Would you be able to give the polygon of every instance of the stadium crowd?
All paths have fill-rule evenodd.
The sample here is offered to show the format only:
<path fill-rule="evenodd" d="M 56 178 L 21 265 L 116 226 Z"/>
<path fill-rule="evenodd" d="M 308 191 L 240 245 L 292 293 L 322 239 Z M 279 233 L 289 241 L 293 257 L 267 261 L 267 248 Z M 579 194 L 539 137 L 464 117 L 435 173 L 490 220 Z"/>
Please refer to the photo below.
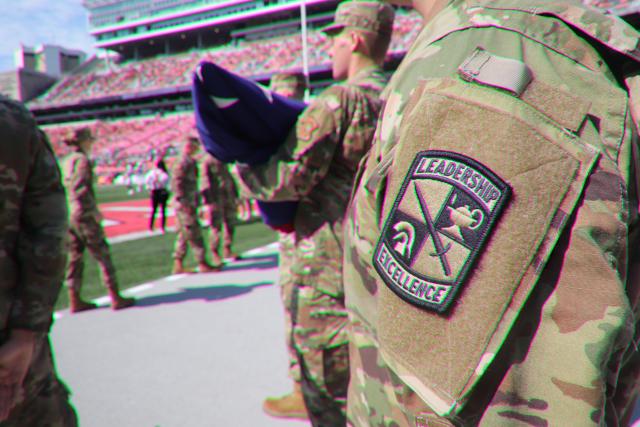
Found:
<path fill-rule="evenodd" d="M 97 177 L 100 184 L 111 184 L 117 176 L 126 173 L 128 165 L 139 163 L 147 163 L 166 156 L 170 158 L 176 153 L 173 149 L 182 136 L 194 126 L 193 114 L 183 113 L 164 115 L 157 115 L 145 118 L 107 121 L 93 121 L 88 123 L 69 125 L 55 125 L 44 128 L 57 155 L 64 156 L 69 153 L 69 147 L 64 144 L 64 139 L 69 131 L 82 126 L 86 126 L 90 129 L 96 140 L 93 151 Z"/>
<path fill-rule="evenodd" d="M 31 102 L 31 106 L 41 106 L 72 104 L 85 100 L 114 96 L 189 85 L 192 71 L 199 61 L 206 60 L 216 63 L 243 76 L 264 76 L 277 72 L 298 70 L 302 68 L 302 61 L 300 53 L 302 48 L 299 32 L 291 35 L 248 41 L 241 41 L 209 50 L 161 56 L 137 61 L 132 60 L 118 64 L 102 59 L 93 59 L 75 74 L 69 75 L 41 97 Z M 388 55 L 406 51 L 415 37 L 419 26 L 419 14 L 403 11 L 398 14 L 394 27 L 394 34 Z M 326 50 L 327 38 L 318 30 L 313 30 L 308 33 L 310 67 L 328 65 L 331 61 Z"/>

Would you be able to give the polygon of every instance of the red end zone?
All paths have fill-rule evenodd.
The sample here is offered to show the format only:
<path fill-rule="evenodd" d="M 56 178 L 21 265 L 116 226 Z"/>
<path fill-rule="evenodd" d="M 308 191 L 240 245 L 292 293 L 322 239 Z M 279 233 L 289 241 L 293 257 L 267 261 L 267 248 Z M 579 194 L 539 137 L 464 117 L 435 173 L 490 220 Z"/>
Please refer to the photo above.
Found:
<path fill-rule="evenodd" d="M 152 209 L 150 200 L 134 200 L 130 201 L 106 203 L 98 205 L 103 217 L 103 226 L 107 237 L 111 238 L 127 234 L 143 232 L 148 230 L 151 213 Z M 172 208 L 167 207 L 167 219 L 166 228 L 175 226 L 175 219 Z M 154 230 L 161 230 L 161 213 L 159 208 L 155 219 Z"/>

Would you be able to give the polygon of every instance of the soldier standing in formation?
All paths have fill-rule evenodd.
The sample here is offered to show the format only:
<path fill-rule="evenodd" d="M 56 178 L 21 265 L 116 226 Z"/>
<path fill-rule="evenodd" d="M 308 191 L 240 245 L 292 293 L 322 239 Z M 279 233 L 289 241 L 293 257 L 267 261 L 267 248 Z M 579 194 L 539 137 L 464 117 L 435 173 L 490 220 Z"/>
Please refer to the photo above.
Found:
<path fill-rule="evenodd" d="M 88 127 L 81 127 L 71 131 L 64 142 L 74 150 L 65 160 L 64 169 L 64 182 L 67 192 L 70 210 L 70 257 L 66 277 L 67 285 L 69 290 L 70 310 L 73 313 L 97 308 L 95 304 L 82 300 L 80 294 L 82 285 L 84 266 L 84 252 L 87 247 L 90 253 L 98 262 L 102 278 L 111 299 L 113 309 L 117 310 L 129 307 L 135 304 L 135 299 L 122 297 L 119 292 L 115 269 L 111 257 L 110 251 L 101 222 L 102 216 L 98 209 L 94 189 L 94 179 L 91 161 L 89 157 L 94 139 Z"/>
<path fill-rule="evenodd" d="M 262 405 L 265 412 L 274 416 L 292 418 L 308 419 L 302 393 L 300 367 L 292 336 L 293 327 L 292 322 L 294 290 L 295 284 L 291 271 L 294 260 L 295 238 L 294 233 L 279 232 L 279 282 L 284 309 L 285 327 L 285 335 L 289 359 L 289 375 L 294 383 L 293 392 L 279 398 L 267 397 Z M 270 83 L 270 90 L 280 95 L 299 100 L 303 99 L 306 85 L 305 76 L 301 73 L 281 73 L 272 75 Z"/>
<path fill-rule="evenodd" d="M 633 339 L 638 320 L 638 173 L 637 121 L 640 110 L 640 59 L 636 48 L 640 34 L 623 21 L 584 7 L 578 1 L 492 0 L 479 3 L 467 0 L 414 0 L 414 4 L 427 23 L 388 85 L 386 102 L 371 150 L 360 169 L 345 225 L 344 287 L 351 322 L 351 378 L 348 407 L 349 421 L 355 426 L 369 426 L 628 425 L 638 387 L 638 351 Z"/>
<path fill-rule="evenodd" d="M 205 153 L 201 162 L 200 183 L 200 192 L 202 200 L 207 210 L 210 230 L 209 242 L 212 256 L 212 261 L 215 266 L 221 266 L 224 258 L 239 259 L 238 255 L 233 252 L 232 246 L 237 210 L 237 189 L 226 165 L 209 154 Z M 219 251 L 222 242 L 222 257 Z"/>
<path fill-rule="evenodd" d="M 394 14 L 392 7 L 379 2 L 350 1 L 340 4 L 336 12 L 335 23 L 326 29 L 332 40 L 333 78 L 346 81 L 331 86 L 312 102 L 298 120 L 295 130 L 279 150 L 267 163 L 253 167 L 238 165 L 236 169 L 241 181 L 242 190 L 247 196 L 269 201 L 300 200 L 294 224 L 295 253 L 291 268 L 295 283 L 294 342 L 301 371 L 301 383 L 306 407 L 312 424 L 316 426 L 338 426 L 346 424 L 345 408 L 348 379 L 347 317 L 342 286 L 342 223 L 357 166 L 362 156 L 368 151 L 381 105 L 379 95 L 386 82 L 381 67 L 391 38 Z"/>
<path fill-rule="evenodd" d="M 68 231 L 68 217 L 65 195 L 57 162 L 44 133 L 39 130 L 31 114 L 20 104 L 0 96 L 0 199 L 2 207 L 0 211 L 0 286 L 3 290 L 0 306 L 2 313 L 0 347 L 0 420 L 3 426 L 32 427 L 47 425 L 70 427 L 77 425 L 76 414 L 69 402 L 69 392 L 57 377 L 48 336 L 52 320 L 53 309 L 62 284 L 67 256 L 65 245 Z"/>
<path fill-rule="evenodd" d="M 175 210 L 177 219 L 178 231 L 173 254 L 174 261 L 173 274 L 180 274 L 186 271 L 183 264 L 187 249 L 187 243 L 191 246 L 198 264 L 199 272 L 209 272 L 219 270 L 221 265 L 212 266 L 207 262 L 202 233 L 197 214 L 197 208 L 199 203 L 198 182 L 198 170 L 196 154 L 199 149 L 199 139 L 193 135 L 188 135 L 185 140 L 181 154 L 174 164 L 172 174 L 172 191 L 176 201 Z"/>

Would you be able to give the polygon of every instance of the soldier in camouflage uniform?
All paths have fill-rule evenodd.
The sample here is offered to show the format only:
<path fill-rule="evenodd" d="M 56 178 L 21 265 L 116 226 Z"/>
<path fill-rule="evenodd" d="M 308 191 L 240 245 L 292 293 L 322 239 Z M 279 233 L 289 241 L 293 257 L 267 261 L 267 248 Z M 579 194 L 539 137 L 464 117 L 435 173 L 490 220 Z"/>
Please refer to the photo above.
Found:
<path fill-rule="evenodd" d="M 231 250 L 235 224 L 235 215 L 237 211 L 237 189 L 226 165 L 210 155 L 205 154 L 201 162 L 200 183 L 200 190 L 201 198 L 206 207 L 209 218 L 210 235 L 209 243 L 211 249 L 213 265 L 220 266 L 225 258 L 239 259 L 238 255 Z M 222 258 L 220 254 L 220 246 L 221 240 L 223 247 Z"/>
<path fill-rule="evenodd" d="M 640 112 L 638 32 L 622 21 L 569 1 L 503 0 L 415 0 L 427 23 L 385 90 L 386 102 L 369 155 L 362 163 L 345 224 L 344 288 L 352 327 L 348 416 L 352 426 L 370 426 L 627 425 L 638 388 L 638 355 L 634 333 L 638 318 L 638 160 L 637 119 Z"/>
<path fill-rule="evenodd" d="M 189 135 L 185 140 L 181 154 L 174 164 L 172 176 L 172 192 L 175 198 L 175 209 L 178 226 L 178 232 L 174 248 L 173 256 L 174 260 L 173 273 L 180 274 L 186 271 L 183 264 L 187 249 L 187 243 L 191 244 L 200 272 L 209 272 L 219 270 L 221 265 L 212 266 L 207 262 L 201 228 L 197 218 L 198 196 L 198 170 L 196 154 L 199 148 L 199 139 L 194 135 Z"/>
<path fill-rule="evenodd" d="M 77 426 L 76 413 L 68 401 L 69 392 L 56 376 L 48 335 L 52 320 L 54 305 L 61 287 L 66 263 L 66 244 L 68 221 L 65 195 L 57 162 L 44 133 L 38 130 L 34 119 L 24 107 L 4 97 L 0 97 L 0 246 L 0 284 L 4 294 L 0 300 L 2 315 L 0 354 L 0 417 L 1 425 L 18 427 L 59 426 Z"/>
<path fill-rule="evenodd" d="M 303 394 L 310 420 L 314 426 L 340 426 L 347 422 L 344 414 L 348 377 L 347 317 L 344 305 L 342 282 L 342 222 L 357 165 L 369 148 L 381 104 L 379 95 L 385 83 L 381 67 L 390 41 L 394 15 L 393 8 L 382 3 L 353 1 L 341 3 L 336 12 L 335 23 L 325 30 L 332 36 L 333 79 L 346 81 L 332 85 L 313 101 L 298 119 L 295 130 L 275 155 L 265 164 L 254 167 L 239 165 L 237 169 L 246 194 L 260 200 L 300 200 L 294 224 L 295 253 L 291 268 L 296 292 L 293 338 L 300 364 Z"/>
<path fill-rule="evenodd" d="M 134 299 L 122 297 L 119 292 L 117 279 L 109 248 L 101 222 L 102 216 L 98 209 L 94 189 L 94 179 L 91 161 L 89 156 L 94 139 L 88 126 L 73 129 L 66 137 L 64 142 L 74 150 L 68 155 L 64 163 L 64 183 L 66 188 L 70 210 L 70 257 L 67 269 L 66 279 L 69 292 L 70 308 L 71 313 L 75 313 L 96 308 L 95 304 L 82 300 L 80 295 L 84 269 L 84 252 L 86 247 L 96 260 L 100 268 L 102 279 L 107 289 L 112 302 L 111 306 L 115 310 L 123 309 L 134 305 Z"/>
<path fill-rule="evenodd" d="M 263 408 L 267 413 L 292 418 L 308 419 L 308 415 L 304 406 L 304 399 L 302 393 L 300 367 L 292 336 L 293 327 L 292 322 L 292 314 L 295 283 L 291 274 L 295 248 L 294 233 L 279 232 L 279 282 L 284 309 L 285 327 L 285 335 L 289 359 L 289 375 L 294 382 L 293 392 L 278 398 L 270 397 L 266 398 L 263 404 Z M 283 96 L 299 100 L 303 99 L 306 85 L 303 73 L 281 73 L 272 75 L 270 83 L 270 90 Z"/>

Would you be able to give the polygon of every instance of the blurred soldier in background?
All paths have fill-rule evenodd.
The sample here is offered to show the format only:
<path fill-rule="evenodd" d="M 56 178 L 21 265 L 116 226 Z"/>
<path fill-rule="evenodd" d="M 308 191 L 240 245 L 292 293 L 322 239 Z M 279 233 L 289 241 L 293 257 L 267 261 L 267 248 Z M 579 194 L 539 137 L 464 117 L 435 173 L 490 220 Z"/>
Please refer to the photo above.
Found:
<path fill-rule="evenodd" d="M 122 297 L 119 293 L 119 289 L 115 269 L 111 257 L 110 251 L 101 222 L 102 216 L 98 209 L 94 189 L 94 178 L 92 164 L 89 157 L 94 140 L 89 127 L 82 127 L 72 130 L 66 137 L 64 141 L 73 151 L 64 161 L 64 182 L 67 192 L 70 210 L 70 257 L 66 277 L 67 284 L 69 291 L 70 309 L 71 313 L 79 312 L 96 308 L 95 304 L 82 300 L 80 295 L 82 284 L 84 268 L 84 252 L 86 247 L 99 265 L 103 282 L 108 290 L 113 309 L 117 310 L 129 307 L 135 304 L 135 299 Z"/>
<path fill-rule="evenodd" d="M 271 77 L 269 89 L 273 92 L 291 98 L 299 100 L 303 100 L 306 88 L 305 76 L 302 73 L 286 72 L 272 75 Z"/>
<path fill-rule="evenodd" d="M 298 119 L 295 131 L 268 162 L 254 167 L 238 164 L 237 169 L 245 195 L 261 200 L 275 201 L 300 200 L 294 225 L 295 253 L 291 268 L 295 286 L 294 341 L 301 370 L 302 390 L 310 420 L 314 426 L 340 426 L 346 423 L 345 408 L 348 379 L 347 317 L 342 286 L 342 222 L 358 163 L 369 148 L 381 106 L 379 95 L 385 83 L 381 67 L 391 38 L 394 14 L 390 6 L 377 2 L 349 1 L 340 4 L 336 12 L 335 23 L 326 29 L 332 43 L 333 78 L 344 81 L 330 87 L 314 100 Z M 284 407 L 281 412 L 271 412 L 284 417 L 288 408 Z"/>
<path fill-rule="evenodd" d="M 231 248 L 233 239 L 237 209 L 237 189 L 226 165 L 210 155 L 205 153 L 201 162 L 200 183 L 200 193 L 207 212 L 210 231 L 209 242 L 214 266 L 220 266 L 223 262 L 223 258 L 238 259 L 238 255 L 233 252 Z M 219 251 L 222 242 L 222 257 Z"/>
<path fill-rule="evenodd" d="M 293 303 L 295 282 L 291 273 L 295 246 L 295 237 L 294 233 L 279 232 L 279 281 L 284 309 L 285 325 L 285 335 L 289 358 L 289 375 L 294 382 L 293 392 L 278 398 L 268 397 L 264 402 L 263 407 L 266 412 L 274 416 L 307 419 L 308 417 L 304 403 L 300 381 L 300 368 L 297 353 L 294 346 L 292 334 L 293 329 L 292 318 Z M 300 73 L 281 73 L 272 75 L 270 83 L 270 90 L 281 95 L 300 100 L 304 97 L 306 84 L 304 75 Z"/>
<path fill-rule="evenodd" d="M 348 407 L 349 421 L 355 426 L 579 426 L 627 426 L 638 387 L 637 321 L 640 278 L 638 274 L 638 114 L 640 110 L 640 58 L 637 47 L 640 34 L 623 21 L 586 8 L 576 1 L 498 0 L 413 0 L 427 23 L 388 85 L 385 106 L 370 153 L 362 164 L 345 224 L 344 286 L 351 323 L 351 378 Z"/>
<path fill-rule="evenodd" d="M 188 135 L 185 140 L 180 157 L 174 162 L 172 173 L 172 190 L 176 204 L 175 209 L 177 220 L 178 232 L 174 248 L 173 256 L 174 260 L 173 273 L 180 274 L 186 271 L 183 264 L 187 249 L 187 244 L 191 244 L 200 272 L 209 272 L 219 270 L 221 265 L 212 266 L 207 262 L 202 233 L 197 214 L 197 208 L 199 203 L 198 182 L 198 168 L 196 158 L 196 154 L 199 149 L 199 139 L 194 135 Z"/>
<path fill-rule="evenodd" d="M 68 400 L 69 392 L 56 376 L 48 335 L 51 326 L 53 309 L 62 284 L 67 255 L 65 246 L 68 230 L 68 215 L 64 191 L 57 162 L 44 133 L 38 130 L 34 119 L 23 106 L 0 96 L 0 246 L 0 286 L 3 290 L 0 306 L 2 320 L 0 342 L 0 420 L 3 426 L 32 427 L 51 425 L 66 427 L 77 425 L 76 415 Z"/>

